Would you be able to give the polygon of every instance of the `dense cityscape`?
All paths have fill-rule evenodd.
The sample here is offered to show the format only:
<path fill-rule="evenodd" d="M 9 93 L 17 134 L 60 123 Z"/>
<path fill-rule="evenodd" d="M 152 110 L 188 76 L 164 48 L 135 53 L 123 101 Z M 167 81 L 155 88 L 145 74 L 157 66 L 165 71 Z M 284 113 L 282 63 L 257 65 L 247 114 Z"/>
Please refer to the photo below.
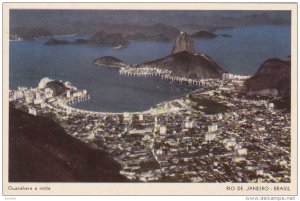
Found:
<path fill-rule="evenodd" d="M 291 165 L 290 160 L 291 122 L 289 110 L 277 108 L 274 102 L 277 98 L 256 97 L 250 99 L 241 93 L 247 76 L 237 76 L 229 74 L 224 74 L 223 79 L 207 79 L 195 80 L 172 77 L 168 72 L 154 69 L 150 70 L 145 68 L 137 71 L 121 69 L 120 74 L 139 76 L 157 75 L 163 78 L 195 85 L 200 85 L 198 89 L 183 97 L 161 103 L 155 107 L 143 112 L 130 112 L 116 113 L 94 112 L 77 109 L 71 106 L 81 101 L 87 101 L 91 98 L 87 91 L 78 89 L 70 83 L 47 78 L 43 78 L 36 88 L 20 87 L 16 90 L 9 90 L 9 101 L 16 108 L 36 116 L 45 116 L 51 118 L 57 122 L 65 129 L 67 133 L 95 148 L 108 152 L 121 166 L 120 173 L 131 181 L 154 182 L 261 182 L 290 182 Z"/>

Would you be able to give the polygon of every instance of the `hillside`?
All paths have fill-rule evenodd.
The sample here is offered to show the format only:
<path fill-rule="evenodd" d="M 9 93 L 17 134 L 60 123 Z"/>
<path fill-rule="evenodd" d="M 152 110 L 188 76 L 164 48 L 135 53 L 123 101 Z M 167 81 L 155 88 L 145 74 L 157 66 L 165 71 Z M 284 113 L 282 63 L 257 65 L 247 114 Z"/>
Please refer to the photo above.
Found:
<path fill-rule="evenodd" d="M 52 120 L 44 117 L 36 117 L 20 111 L 10 106 L 9 127 L 9 181 L 12 182 L 121 182 L 127 180 L 119 174 L 119 166 L 116 162 L 112 160 L 108 154 L 102 151 L 90 148 L 88 145 L 78 140 L 67 134 L 61 126 Z"/>
<path fill-rule="evenodd" d="M 289 97 L 291 93 L 291 62 L 289 61 L 282 60 L 277 58 L 273 58 L 265 61 L 260 67 L 254 76 L 249 79 L 245 82 L 246 89 L 249 95 L 250 94 L 260 94 L 264 91 L 262 90 L 271 89 L 275 89 L 278 91 L 278 95 L 281 96 L 285 97 Z"/>
<path fill-rule="evenodd" d="M 204 54 L 193 54 L 186 51 L 182 51 L 154 61 L 147 62 L 137 66 L 140 67 L 149 67 L 165 69 L 172 71 L 172 75 L 175 76 L 184 77 L 194 79 L 198 79 L 203 78 L 201 79 L 214 78 L 221 78 L 224 71 L 210 58 Z"/>

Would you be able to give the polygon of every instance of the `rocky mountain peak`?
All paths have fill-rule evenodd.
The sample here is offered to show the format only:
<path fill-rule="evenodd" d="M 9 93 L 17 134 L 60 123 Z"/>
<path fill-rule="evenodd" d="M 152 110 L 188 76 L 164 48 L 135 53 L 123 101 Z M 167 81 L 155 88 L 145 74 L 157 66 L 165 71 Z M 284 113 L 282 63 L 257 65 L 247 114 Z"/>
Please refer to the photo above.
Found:
<path fill-rule="evenodd" d="M 181 31 L 179 35 L 176 39 L 172 50 L 171 54 L 174 54 L 180 52 L 185 51 L 189 52 L 193 54 L 195 53 L 195 48 L 192 40 L 190 36 L 186 33 L 182 31 Z"/>

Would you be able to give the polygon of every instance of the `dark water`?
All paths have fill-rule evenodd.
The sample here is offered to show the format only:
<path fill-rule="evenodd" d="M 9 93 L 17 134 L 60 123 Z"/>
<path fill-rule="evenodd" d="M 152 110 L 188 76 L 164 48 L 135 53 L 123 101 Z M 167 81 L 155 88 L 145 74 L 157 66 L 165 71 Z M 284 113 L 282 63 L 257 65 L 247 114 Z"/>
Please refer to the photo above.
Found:
<path fill-rule="evenodd" d="M 47 46 L 43 45 L 47 39 L 36 41 L 23 41 L 10 43 L 10 89 L 14 89 L 20 86 L 36 87 L 42 77 L 47 77 L 69 81 L 80 89 L 87 89 L 91 97 L 90 101 L 75 105 L 75 107 L 95 111 L 117 112 L 128 111 L 139 111 L 148 109 L 163 101 L 173 99 L 187 93 L 193 89 L 183 86 L 158 78 L 152 77 L 147 78 L 120 76 L 117 69 L 105 68 L 92 64 L 93 60 L 101 56 L 112 55 L 125 61 L 131 64 L 151 60 L 168 55 L 171 48 L 171 43 L 139 42 L 132 42 L 128 48 L 119 50 L 114 50 L 108 47 L 87 46 L 83 45 L 79 46 L 74 45 L 58 46 Z"/>
<path fill-rule="evenodd" d="M 10 64 L 9 85 L 10 89 L 14 89 L 20 86 L 36 87 L 42 77 L 47 77 L 69 81 L 80 89 L 87 89 L 91 96 L 91 101 L 79 104 L 75 107 L 96 111 L 116 112 L 129 111 L 139 111 L 148 109 L 163 101 L 173 99 L 187 93 L 193 89 L 181 85 L 157 78 L 129 77 L 119 75 L 117 69 L 105 68 L 91 64 L 93 60 L 99 57 L 109 55 L 114 56 L 130 64 L 136 64 L 167 56 L 171 51 L 173 44 L 169 43 L 147 42 L 131 42 L 128 48 L 116 50 L 109 47 L 88 46 L 84 45 L 46 46 L 44 44 L 48 39 L 43 39 L 35 41 L 26 41 L 10 42 L 9 59 Z M 199 52 L 206 53 L 218 63 L 222 67 L 230 72 L 242 74 L 253 74 L 264 60 L 273 57 L 286 58 L 290 53 L 290 27 L 284 26 L 252 26 L 233 29 L 220 30 L 219 33 L 227 33 L 234 36 L 230 38 L 219 37 L 212 40 L 198 40 L 194 42 Z M 58 37 L 56 38 L 74 40 L 75 36 Z"/>
<path fill-rule="evenodd" d="M 224 69 L 231 73 L 247 75 L 253 75 L 265 60 L 275 57 L 283 59 L 288 59 L 288 56 L 291 55 L 291 26 L 279 26 L 265 25 L 263 26 L 248 26 L 231 29 L 225 29 L 214 32 L 217 34 L 227 34 L 232 35 L 232 38 L 218 37 L 211 40 L 196 40 L 195 43 L 198 52 L 206 53 Z"/>

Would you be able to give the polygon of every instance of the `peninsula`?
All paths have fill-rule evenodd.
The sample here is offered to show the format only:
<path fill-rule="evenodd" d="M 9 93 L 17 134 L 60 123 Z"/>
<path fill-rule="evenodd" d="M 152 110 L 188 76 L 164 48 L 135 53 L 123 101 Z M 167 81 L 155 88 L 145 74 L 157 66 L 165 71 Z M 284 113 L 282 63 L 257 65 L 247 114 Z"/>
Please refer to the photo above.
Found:
<path fill-rule="evenodd" d="M 147 62 L 133 66 L 124 66 L 119 59 L 107 56 L 94 60 L 94 64 L 112 66 L 112 65 L 112 59 L 114 63 L 118 63 L 118 65 L 113 65 L 115 67 L 120 67 L 120 74 L 129 75 L 142 75 L 140 76 L 149 75 L 158 75 L 168 79 L 177 80 L 188 81 L 190 78 L 198 83 L 203 79 L 210 79 L 212 78 L 221 79 L 223 74 L 225 71 L 215 62 L 208 56 L 204 54 L 198 53 L 197 54 L 194 46 L 193 41 L 190 36 L 186 33 L 182 31 L 178 36 L 175 41 L 170 55 L 156 60 Z"/>

